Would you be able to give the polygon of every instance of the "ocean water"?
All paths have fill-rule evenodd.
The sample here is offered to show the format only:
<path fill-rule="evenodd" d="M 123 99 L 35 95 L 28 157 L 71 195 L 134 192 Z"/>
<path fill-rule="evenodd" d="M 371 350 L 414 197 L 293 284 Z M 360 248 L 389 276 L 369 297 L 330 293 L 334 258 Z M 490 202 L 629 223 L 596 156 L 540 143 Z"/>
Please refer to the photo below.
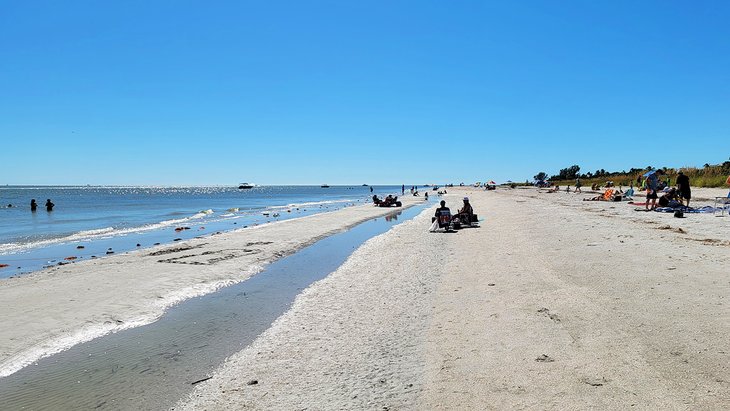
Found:
<path fill-rule="evenodd" d="M 241 191 L 236 187 L 112 187 L 82 186 L 76 187 L 0 186 L 0 264 L 6 266 L 0 269 L 0 279 L 41 269 L 49 266 L 102 257 L 110 254 L 207 235 L 283 219 L 294 218 L 370 202 L 370 186 L 333 186 L 327 189 L 316 186 L 263 186 Z M 391 194 L 400 195 L 401 186 L 374 186 L 374 193 L 380 196 Z M 47 212 L 44 206 L 47 198 L 56 204 L 52 212 Z M 39 205 L 37 212 L 30 212 L 30 200 L 34 198 Z"/>

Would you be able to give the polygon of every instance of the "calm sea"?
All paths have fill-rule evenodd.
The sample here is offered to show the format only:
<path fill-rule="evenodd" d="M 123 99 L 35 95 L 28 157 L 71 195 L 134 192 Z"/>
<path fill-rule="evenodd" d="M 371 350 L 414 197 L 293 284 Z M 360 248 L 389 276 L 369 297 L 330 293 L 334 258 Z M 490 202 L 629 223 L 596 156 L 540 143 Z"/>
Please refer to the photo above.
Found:
<path fill-rule="evenodd" d="M 69 263 L 150 246 L 159 243 L 167 243 L 268 222 L 318 213 L 369 202 L 372 194 L 367 186 L 333 186 L 327 189 L 316 186 L 264 186 L 246 190 L 228 187 L 78 187 L 0 186 L 0 263 L 8 266 L 0 269 L 0 278 L 37 270 L 48 266 Z M 380 196 L 387 194 L 400 194 L 401 186 L 374 186 L 374 193 Z M 52 212 L 47 212 L 44 205 L 48 198 L 56 205 Z M 30 212 L 30 200 L 34 198 L 39 205 L 37 212 Z"/>

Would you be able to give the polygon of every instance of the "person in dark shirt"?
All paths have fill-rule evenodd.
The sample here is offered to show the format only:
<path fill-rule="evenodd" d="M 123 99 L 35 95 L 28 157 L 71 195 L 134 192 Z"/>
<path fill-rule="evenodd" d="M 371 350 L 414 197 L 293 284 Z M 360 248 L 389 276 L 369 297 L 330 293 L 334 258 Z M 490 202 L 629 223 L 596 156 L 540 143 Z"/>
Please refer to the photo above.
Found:
<path fill-rule="evenodd" d="M 672 188 L 667 192 L 658 198 L 658 203 L 660 207 L 665 207 L 669 206 L 671 201 L 675 201 L 679 199 L 677 191 L 675 188 Z M 675 205 L 678 203 L 674 203 Z"/>
<path fill-rule="evenodd" d="M 30 205 L 31 211 L 34 212 L 38 209 L 37 208 L 38 204 L 37 204 L 35 199 L 32 199 Z"/>
<path fill-rule="evenodd" d="M 450 208 L 446 207 L 446 203 L 443 199 L 440 203 L 440 207 L 436 209 L 435 214 L 435 220 L 438 220 L 439 226 L 442 227 L 448 227 L 451 220 L 451 215 Z"/>
<path fill-rule="evenodd" d="M 677 181 L 678 194 L 680 201 L 684 203 L 683 199 L 687 201 L 685 205 L 689 207 L 691 196 L 691 191 L 690 186 L 689 177 L 685 175 L 681 170 L 678 174 Z"/>
<path fill-rule="evenodd" d="M 441 200 L 443 201 L 440 201 L 440 207 L 436 209 L 435 216 L 436 217 L 437 217 L 441 216 L 442 212 L 448 212 L 450 215 L 450 210 L 447 206 L 446 208 L 446 204 L 445 200 Z"/>
<path fill-rule="evenodd" d="M 52 211 L 55 204 L 50 201 L 52 200 L 48 199 L 45 205 L 48 212 Z"/>

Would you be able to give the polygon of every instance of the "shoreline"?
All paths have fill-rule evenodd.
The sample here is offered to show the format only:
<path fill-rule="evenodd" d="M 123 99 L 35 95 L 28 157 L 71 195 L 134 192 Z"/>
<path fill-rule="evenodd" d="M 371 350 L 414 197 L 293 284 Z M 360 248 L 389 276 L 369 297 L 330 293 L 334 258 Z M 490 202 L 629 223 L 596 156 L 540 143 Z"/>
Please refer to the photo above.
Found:
<path fill-rule="evenodd" d="M 236 230 L 106 257 L 37 271 L 0 281 L 0 305 L 15 308 L 2 317 L 5 336 L 0 343 L 0 378 L 11 374 L 37 360 L 106 334 L 151 323 L 161 316 L 167 308 L 189 298 L 207 294 L 227 285 L 247 280 L 267 264 L 332 234 L 343 231 L 366 220 L 387 214 L 397 209 L 360 205 Z M 424 202 L 421 197 L 403 197 L 404 208 Z"/>
<path fill-rule="evenodd" d="M 3 211 L 9 222 L 17 219 L 18 229 L 0 223 L 0 232 L 8 235 L 5 242 L 0 245 L 0 279 L 36 271 L 56 265 L 63 265 L 106 256 L 108 251 L 119 253 L 185 240 L 218 232 L 229 232 L 241 227 L 252 226 L 370 203 L 364 190 L 339 189 L 331 194 L 323 193 L 321 198 L 314 199 L 319 191 L 297 192 L 290 186 L 261 188 L 243 193 L 239 190 L 188 192 L 163 191 L 147 193 L 154 198 L 138 210 L 125 204 L 146 189 L 136 187 L 127 192 L 101 192 L 98 196 L 115 198 L 121 205 L 101 213 L 93 212 L 96 199 L 93 194 L 80 195 L 74 191 L 59 194 L 59 202 L 66 203 L 72 197 L 79 208 L 50 213 L 29 213 L 19 206 Z M 124 222 L 111 216 L 121 216 L 128 212 L 132 213 L 132 221 Z M 186 205 L 181 207 L 173 206 L 174 198 Z M 15 196 L 27 196 L 27 193 L 16 190 Z M 385 186 L 378 194 L 391 188 Z M 241 202 L 247 202 L 247 206 L 241 207 Z"/>

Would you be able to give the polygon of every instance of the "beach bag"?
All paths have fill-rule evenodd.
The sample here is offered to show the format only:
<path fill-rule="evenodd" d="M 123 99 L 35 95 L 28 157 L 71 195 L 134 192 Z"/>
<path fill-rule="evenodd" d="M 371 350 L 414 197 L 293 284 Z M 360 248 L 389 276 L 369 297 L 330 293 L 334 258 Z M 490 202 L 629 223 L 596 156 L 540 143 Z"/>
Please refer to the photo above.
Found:
<path fill-rule="evenodd" d="M 438 220 L 434 219 L 434 220 L 430 228 L 429 227 L 429 232 L 433 232 L 437 231 L 439 227 L 439 223 Z"/>
<path fill-rule="evenodd" d="M 678 210 L 674 212 L 674 217 L 677 218 L 684 218 L 683 211 L 679 210 Z"/>

